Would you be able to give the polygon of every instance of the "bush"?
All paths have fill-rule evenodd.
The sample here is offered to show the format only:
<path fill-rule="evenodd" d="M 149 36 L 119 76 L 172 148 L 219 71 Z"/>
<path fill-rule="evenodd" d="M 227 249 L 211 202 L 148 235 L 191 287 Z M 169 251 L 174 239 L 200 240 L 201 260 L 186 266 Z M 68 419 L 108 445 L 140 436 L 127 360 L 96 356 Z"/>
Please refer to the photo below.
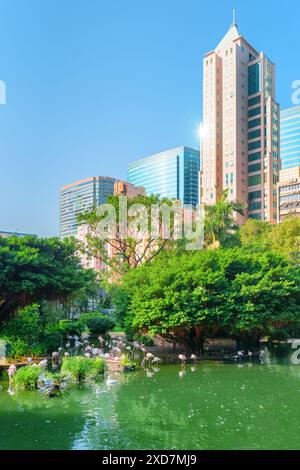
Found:
<path fill-rule="evenodd" d="M 59 331 L 63 336 L 63 338 L 65 338 L 69 335 L 75 335 L 80 336 L 83 331 L 85 327 L 84 323 L 80 320 L 60 320 L 55 326 L 56 331 Z"/>
<path fill-rule="evenodd" d="M 15 386 L 16 390 L 33 390 L 37 388 L 38 379 L 41 372 L 41 370 L 38 366 L 32 365 L 27 365 L 27 366 L 20 368 L 16 373 L 13 378 L 13 385 Z"/>
<path fill-rule="evenodd" d="M 72 357 L 64 357 L 61 369 L 61 374 L 64 376 L 70 376 L 75 382 L 79 382 L 88 379 L 95 378 L 99 375 L 104 373 L 105 369 L 105 361 L 101 358 L 89 358 L 81 356 L 76 356 Z"/>
<path fill-rule="evenodd" d="M 9 357 L 16 357 L 25 356 L 29 354 L 29 346 L 27 342 L 20 339 L 21 338 L 17 338 L 15 339 L 11 339 L 9 340 L 7 353 Z"/>
<path fill-rule="evenodd" d="M 42 321 L 39 310 L 39 304 L 33 304 L 26 307 L 22 310 L 18 310 L 14 317 L 5 322 L 1 330 L 4 335 L 10 338 L 15 339 L 19 338 L 19 339 L 24 341 L 28 344 L 33 344 L 38 342 L 42 333 L 43 329 Z"/>
<path fill-rule="evenodd" d="M 45 329 L 43 336 L 43 343 L 47 352 L 50 353 L 57 350 L 63 344 L 64 336 L 61 330 L 58 325 L 48 325 Z"/>
<path fill-rule="evenodd" d="M 113 329 L 115 325 L 115 323 L 109 316 L 98 313 L 88 313 L 81 315 L 80 320 L 88 329 L 92 334 L 105 334 L 109 331 Z"/>

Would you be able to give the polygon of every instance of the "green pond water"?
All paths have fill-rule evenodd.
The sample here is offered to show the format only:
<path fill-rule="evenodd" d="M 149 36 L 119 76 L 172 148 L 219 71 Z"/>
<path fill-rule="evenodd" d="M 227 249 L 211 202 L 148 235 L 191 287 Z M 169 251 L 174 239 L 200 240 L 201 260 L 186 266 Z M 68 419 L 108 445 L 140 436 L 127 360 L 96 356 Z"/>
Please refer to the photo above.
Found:
<path fill-rule="evenodd" d="M 203 363 L 194 368 L 187 366 L 183 372 L 180 366 L 172 365 L 161 366 L 153 375 L 142 371 L 121 376 L 119 384 L 109 385 L 104 381 L 88 388 L 81 388 L 66 392 L 63 396 L 50 399 L 42 398 L 38 392 L 19 392 L 12 395 L 7 392 L 7 382 L 1 382 L 0 401 L 0 449 L 192 449 L 300 449 L 300 366 L 240 364 Z"/>

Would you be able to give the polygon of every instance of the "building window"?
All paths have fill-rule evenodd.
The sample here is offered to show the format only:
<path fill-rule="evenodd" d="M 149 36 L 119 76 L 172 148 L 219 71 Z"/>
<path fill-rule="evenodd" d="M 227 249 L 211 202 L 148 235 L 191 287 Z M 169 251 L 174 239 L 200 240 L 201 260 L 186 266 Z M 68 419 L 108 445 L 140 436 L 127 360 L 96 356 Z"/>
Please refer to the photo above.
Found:
<path fill-rule="evenodd" d="M 248 134 L 248 140 L 249 140 L 260 137 L 261 135 L 261 129 L 257 129 L 259 130 L 250 131 Z"/>
<path fill-rule="evenodd" d="M 259 202 L 251 202 L 248 207 L 249 212 L 250 211 L 259 210 L 261 209 L 261 202 L 257 201 Z"/>
<path fill-rule="evenodd" d="M 261 95 L 258 95 L 258 96 L 248 99 L 248 107 L 253 106 L 260 103 L 261 101 Z"/>
<path fill-rule="evenodd" d="M 248 149 L 249 151 L 257 149 L 261 147 L 261 142 L 259 139 L 258 141 L 252 142 L 248 144 Z"/>
<path fill-rule="evenodd" d="M 248 116 L 249 118 L 254 116 L 262 114 L 261 113 L 261 108 L 259 107 L 258 107 L 248 110 Z"/>
<path fill-rule="evenodd" d="M 249 121 L 248 126 L 249 128 L 253 128 L 261 125 L 261 118 L 259 118 Z"/>
<path fill-rule="evenodd" d="M 250 176 L 248 178 L 248 186 L 254 186 L 260 184 L 261 184 L 261 175 L 259 174 L 260 175 L 256 175 Z"/>
<path fill-rule="evenodd" d="M 261 163 L 255 163 L 257 164 L 249 165 L 248 169 L 248 173 L 252 173 L 258 171 L 262 170 L 261 169 Z"/>
<path fill-rule="evenodd" d="M 261 198 L 261 190 L 257 190 L 259 191 L 253 191 L 248 193 L 248 200 L 250 201 L 254 199 L 258 199 Z"/>

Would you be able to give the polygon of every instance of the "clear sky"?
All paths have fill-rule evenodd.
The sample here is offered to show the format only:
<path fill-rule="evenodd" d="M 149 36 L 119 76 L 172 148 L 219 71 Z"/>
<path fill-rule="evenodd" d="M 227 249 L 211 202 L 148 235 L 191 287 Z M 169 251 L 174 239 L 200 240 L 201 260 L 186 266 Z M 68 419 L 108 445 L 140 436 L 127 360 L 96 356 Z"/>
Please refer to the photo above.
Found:
<path fill-rule="evenodd" d="M 46 235 L 58 235 L 59 209 L 59 188 L 78 179 L 94 175 L 105 175 L 126 178 L 128 163 L 153 153 L 183 144 L 198 147 L 197 129 L 201 116 L 202 57 L 204 53 L 215 48 L 232 21 L 232 9 L 236 7 L 239 30 L 256 49 L 264 51 L 277 67 L 277 99 L 283 108 L 291 106 L 291 82 L 300 78 L 299 20 L 300 16 L 300 1 L 242 0 L 38 0 L 0 0 L 0 80 L 5 81 L 7 89 L 7 104 L 0 107 L 0 230 L 17 230 Z"/>

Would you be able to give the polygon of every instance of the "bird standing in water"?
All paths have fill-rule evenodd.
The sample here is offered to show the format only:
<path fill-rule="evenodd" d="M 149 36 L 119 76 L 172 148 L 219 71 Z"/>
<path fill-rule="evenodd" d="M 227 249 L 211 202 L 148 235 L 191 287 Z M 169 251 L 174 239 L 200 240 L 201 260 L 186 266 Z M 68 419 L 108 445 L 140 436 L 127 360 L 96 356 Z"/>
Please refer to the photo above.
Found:
<path fill-rule="evenodd" d="M 181 365 L 184 366 L 185 366 L 186 359 L 187 359 L 185 355 L 183 354 L 179 354 L 179 355 L 178 357 L 181 362 Z"/>
<path fill-rule="evenodd" d="M 192 359 L 194 364 L 196 364 L 196 360 L 199 358 L 194 354 L 191 354 L 191 359 Z"/>

